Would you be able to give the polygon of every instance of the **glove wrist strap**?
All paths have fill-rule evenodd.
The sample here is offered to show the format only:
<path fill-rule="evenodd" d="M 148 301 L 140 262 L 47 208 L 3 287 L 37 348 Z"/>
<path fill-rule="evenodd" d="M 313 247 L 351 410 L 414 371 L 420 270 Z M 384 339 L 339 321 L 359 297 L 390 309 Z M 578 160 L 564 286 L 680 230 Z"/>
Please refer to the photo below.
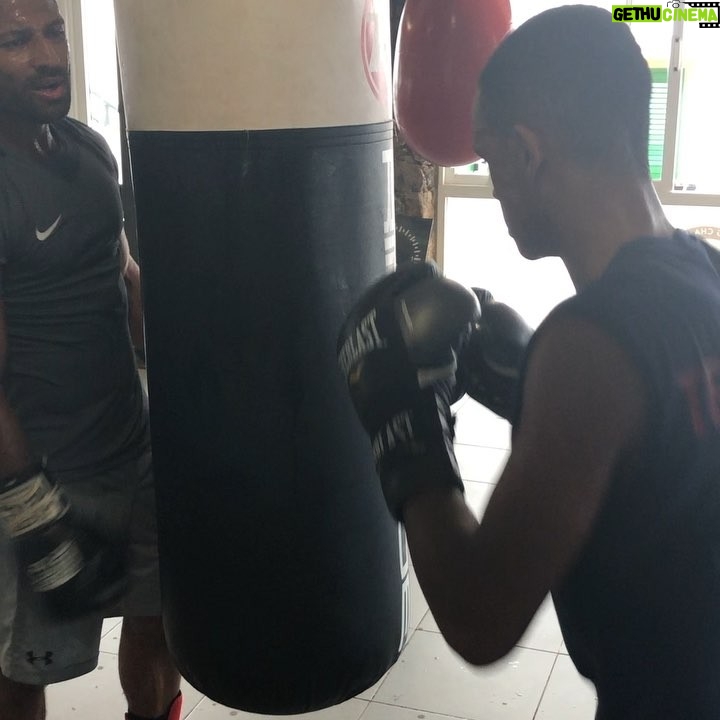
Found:
<path fill-rule="evenodd" d="M 409 500 L 429 490 L 444 487 L 457 489 L 464 493 L 464 488 L 450 440 L 449 439 L 444 443 L 439 443 L 427 448 L 426 453 L 409 456 L 389 458 L 378 469 L 386 502 L 391 513 L 396 520 L 402 522 L 402 510 Z"/>

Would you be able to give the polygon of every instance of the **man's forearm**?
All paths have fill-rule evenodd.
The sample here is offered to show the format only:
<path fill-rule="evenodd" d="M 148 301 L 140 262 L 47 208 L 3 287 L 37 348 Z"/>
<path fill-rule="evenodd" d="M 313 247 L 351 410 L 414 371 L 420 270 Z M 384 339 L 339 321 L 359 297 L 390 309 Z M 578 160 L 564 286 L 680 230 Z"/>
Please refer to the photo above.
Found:
<path fill-rule="evenodd" d="M 480 526 L 459 492 L 444 490 L 419 496 L 408 505 L 404 513 L 405 527 L 414 568 L 427 602 L 443 635 L 450 646 L 471 664 L 482 665 L 494 662 L 510 651 L 520 637 L 532 615 L 521 617 L 506 596 L 504 577 L 511 569 L 502 566 L 501 551 L 490 547 L 488 542 L 483 542 Z"/>
<path fill-rule="evenodd" d="M 9 404 L 4 394 L 0 390 L 0 479 L 12 477 L 27 467 L 32 459 L 27 441 L 16 416 Z"/>
<path fill-rule="evenodd" d="M 131 339 L 135 350 L 144 353 L 144 329 L 140 270 L 137 263 L 131 254 L 127 237 L 124 229 L 120 234 L 119 242 L 120 252 L 120 270 L 126 287 L 128 302 L 128 322 Z"/>
<path fill-rule="evenodd" d="M 137 351 L 144 348 L 144 326 L 141 287 L 140 274 L 139 267 L 135 261 L 130 258 L 123 277 L 126 285 L 128 300 L 128 322 L 133 345 Z"/>

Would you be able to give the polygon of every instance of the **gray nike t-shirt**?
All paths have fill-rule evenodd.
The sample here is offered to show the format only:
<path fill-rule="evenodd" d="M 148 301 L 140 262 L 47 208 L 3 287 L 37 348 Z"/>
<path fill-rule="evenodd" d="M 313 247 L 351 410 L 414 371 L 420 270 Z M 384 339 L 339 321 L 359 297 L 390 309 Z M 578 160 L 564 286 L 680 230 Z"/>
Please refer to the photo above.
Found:
<path fill-rule="evenodd" d="M 36 455 L 47 457 L 49 471 L 89 471 L 119 464 L 138 452 L 147 435 L 147 415 L 144 394 L 138 378 L 127 322 L 127 297 L 120 270 L 120 243 L 122 212 L 115 161 L 103 138 L 77 121 L 66 118 L 51 126 L 60 149 L 44 161 L 37 161 L 0 146 L 0 293 L 5 310 L 8 344 L 3 388 Z"/>

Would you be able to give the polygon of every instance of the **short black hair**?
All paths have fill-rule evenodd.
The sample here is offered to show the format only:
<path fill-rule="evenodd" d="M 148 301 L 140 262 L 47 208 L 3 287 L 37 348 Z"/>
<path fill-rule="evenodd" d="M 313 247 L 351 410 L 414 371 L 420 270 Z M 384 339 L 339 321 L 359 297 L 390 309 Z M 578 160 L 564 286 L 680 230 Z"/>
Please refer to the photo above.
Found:
<path fill-rule="evenodd" d="M 638 171 L 648 175 L 649 108 L 652 83 L 649 67 L 627 24 L 613 21 L 610 13 L 602 8 L 584 5 L 566 5 L 540 13 L 506 36 L 489 60 L 480 77 L 480 90 L 483 118 L 490 127 L 501 132 L 520 124 L 549 133 L 576 160 L 594 163 L 606 158 L 611 151 L 623 150 Z"/>

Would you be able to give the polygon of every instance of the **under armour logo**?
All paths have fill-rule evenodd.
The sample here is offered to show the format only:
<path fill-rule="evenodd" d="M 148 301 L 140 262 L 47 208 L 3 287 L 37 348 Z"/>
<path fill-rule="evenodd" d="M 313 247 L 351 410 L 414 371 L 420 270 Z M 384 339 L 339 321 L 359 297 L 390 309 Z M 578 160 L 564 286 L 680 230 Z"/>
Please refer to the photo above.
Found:
<path fill-rule="evenodd" d="M 54 653 L 51 651 L 47 651 L 44 655 L 40 656 L 36 656 L 33 651 L 27 651 L 26 656 L 27 662 L 33 665 L 38 661 L 42 661 L 46 667 L 47 666 L 53 663 L 53 657 Z"/>

